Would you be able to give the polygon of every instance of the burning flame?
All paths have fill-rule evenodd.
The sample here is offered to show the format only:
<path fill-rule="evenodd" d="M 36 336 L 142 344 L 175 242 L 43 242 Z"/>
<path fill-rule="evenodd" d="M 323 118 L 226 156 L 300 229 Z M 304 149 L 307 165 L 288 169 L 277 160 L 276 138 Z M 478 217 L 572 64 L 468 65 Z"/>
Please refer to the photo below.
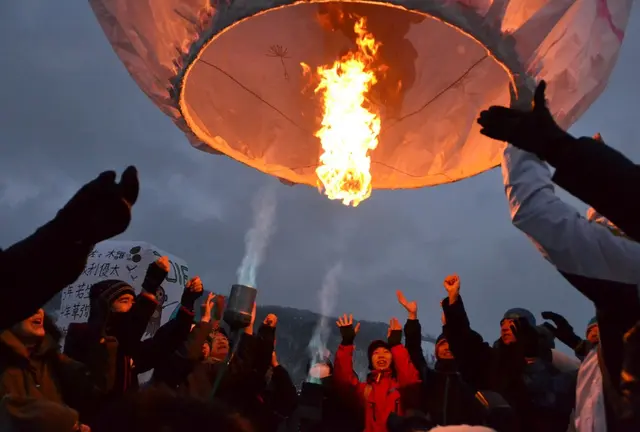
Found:
<path fill-rule="evenodd" d="M 330 66 L 321 66 L 316 69 L 320 81 L 315 89 L 315 93 L 321 93 L 323 98 L 323 116 L 320 129 L 314 135 L 320 139 L 323 151 L 320 157 L 320 164 L 316 170 L 320 183 L 320 188 L 331 200 L 341 200 L 344 205 L 355 207 L 370 196 L 372 188 L 370 168 L 371 162 L 369 152 L 377 147 L 381 124 L 377 111 L 367 103 L 366 95 L 377 81 L 375 70 L 372 65 L 380 45 L 366 29 L 366 18 L 360 18 L 355 25 L 357 50 L 349 52 Z M 305 73 L 311 71 L 307 65 L 301 64 Z"/>

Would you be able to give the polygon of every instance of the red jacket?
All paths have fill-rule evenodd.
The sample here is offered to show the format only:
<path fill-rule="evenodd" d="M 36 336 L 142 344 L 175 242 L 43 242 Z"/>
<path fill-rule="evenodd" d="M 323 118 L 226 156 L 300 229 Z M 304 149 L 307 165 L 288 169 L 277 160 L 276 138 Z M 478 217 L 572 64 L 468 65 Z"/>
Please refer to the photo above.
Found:
<path fill-rule="evenodd" d="M 353 371 L 352 361 L 354 349 L 353 345 L 346 346 L 340 345 L 337 350 L 334 368 L 334 379 L 338 385 L 350 387 L 355 390 L 365 405 L 365 432 L 387 432 L 386 422 L 391 413 L 403 414 L 403 402 L 401 398 L 400 389 L 420 382 L 419 373 L 411 362 L 409 355 L 405 347 L 401 345 L 396 345 L 391 349 L 395 371 L 395 378 L 391 369 L 371 372 L 368 377 L 366 383 L 359 382 Z"/>

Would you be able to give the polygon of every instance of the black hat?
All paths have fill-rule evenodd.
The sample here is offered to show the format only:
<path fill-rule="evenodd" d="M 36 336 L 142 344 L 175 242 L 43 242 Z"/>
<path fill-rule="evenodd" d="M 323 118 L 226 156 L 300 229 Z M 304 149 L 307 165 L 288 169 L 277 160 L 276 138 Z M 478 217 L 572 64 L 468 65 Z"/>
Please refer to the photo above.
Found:
<path fill-rule="evenodd" d="M 123 295 L 128 294 L 135 296 L 135 290 L 126 282 L 118 280 L 106 280 L 97 283 L 91 286 L 89 297 L 92 304 L 97 301 L 98 301 L 106 305 L 111 305 L 116 300 Z"/>
<path fill-rule="evenodd" d="M 445 341 L 446 341 L 446 337 L 445 337 L 444 333 L 442 333 L 437 337 L 435 345 L 437 346 L 440 342 Z"/>

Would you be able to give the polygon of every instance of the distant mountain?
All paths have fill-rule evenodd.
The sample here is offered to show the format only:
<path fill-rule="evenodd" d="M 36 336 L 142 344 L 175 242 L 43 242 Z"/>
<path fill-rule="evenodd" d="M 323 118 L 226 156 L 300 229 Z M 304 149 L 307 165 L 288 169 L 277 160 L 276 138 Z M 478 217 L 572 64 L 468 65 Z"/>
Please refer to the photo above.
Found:
<path fill-rule="evenodd" d="M 306 367 L 310 357 L 308 346 L 317 324 L 321 320 L 321 315 L 307 310 L 268 305 L 257 307 L 256 325 L 263 322 L 266 316 L 271 313 L 277 315 L 278 321 L 276 335 L 276 351 L 279 361 L 288 371 L 296 385 L 304 381 L 306 377 Z M 371 341 L 378 339 L 386 339 L 388 324 L 380 322 L 361 321 L 361 326 L 356 341 L 356 353 L 354 357 L 354 367 L 360 379 L 364 379 L 367 373 L 368 360 L 366 350 Z M 329 333 L 327 347 L 333 356 L 340 342 L 339 330 L 335 324 L 337 318 L 331 316 L 326 320 Z M 423 341 L 434 343 L 436 338 L 427 334 L 423 334 Z"/>

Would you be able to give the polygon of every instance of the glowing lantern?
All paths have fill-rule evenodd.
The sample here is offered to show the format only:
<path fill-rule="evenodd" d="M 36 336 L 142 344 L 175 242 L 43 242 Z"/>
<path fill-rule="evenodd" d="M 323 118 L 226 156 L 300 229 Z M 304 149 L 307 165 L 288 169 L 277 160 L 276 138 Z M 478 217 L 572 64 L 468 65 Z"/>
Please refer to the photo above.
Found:
<path fill-rule="evenodd" d="M 530 85 L 533 80 L 547 79 L 550 107 L 563 128 L 572 125 L 604 90 L 620 49 L 633 0 L 404 0 L 339 2 L 276 0 L 89 0 L 113 48 L 142 90 L 185 132 L 194 147 L 207 152 L 224 154 L 287 183 L 321 186 L 329 196 L 356 205 L 373 189 L 419 188 L 456 181 L 481 173 L 500 164 L 501 144 L 481 136 L 475 120 L 481 110 L 493 104 L 509 104 L 509 82 L 514 79 L 520 85 Z M 349 76 L 348 60 L 359 59 L 358 75 Z M 361 90 L 356 98 L 353 85 Z"/>

